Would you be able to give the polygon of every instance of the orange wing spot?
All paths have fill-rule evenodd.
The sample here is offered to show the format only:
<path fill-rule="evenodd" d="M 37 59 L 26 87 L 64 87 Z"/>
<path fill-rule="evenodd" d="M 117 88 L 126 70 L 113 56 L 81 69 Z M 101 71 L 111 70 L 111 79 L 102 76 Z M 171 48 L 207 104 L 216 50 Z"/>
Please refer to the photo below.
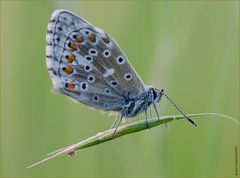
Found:
<path fill-rule="evenodd" d="M 78 36 L 76 39 L 76 40 L 78 43 L 82 43 L 84 40 L 82 36 Z"/>
<path fill-rule="evenodd" d="M 75 88 L 75 84 L 71 83 L 69 83 L 67 87 L 70 89 L 74 89 Z"/>
<path fill-rule="evenodd" d="M 96 42 L 96 35 L 92 33 L 92 34 L 89 35 L 88 38 L 91 42 Z"/>
<path fill-rule="evenodd" d="M 70 54 L 70 57 L 69 55 L 68 59 L 71 64 L 76 58 L 76 56 L 72 54 Z"/>
<path fill-rule="evenodd" d="M 102 38 L 103 41 L 108 44 L 110 41 L 108 38 Z"/>
<path fill-rule="evenodd" d="M 73 68 L 70 66 L 66 66 L 68 67 L 64 67 L 63 70 L 68 74 L 72 74 L 73 72 Z"/>
<path fill-rule="evenodd" d="M 77 49 L 77 45 L 75 43 L 71 43 L 70 47 L 72 51 L 75 51 Z"/>

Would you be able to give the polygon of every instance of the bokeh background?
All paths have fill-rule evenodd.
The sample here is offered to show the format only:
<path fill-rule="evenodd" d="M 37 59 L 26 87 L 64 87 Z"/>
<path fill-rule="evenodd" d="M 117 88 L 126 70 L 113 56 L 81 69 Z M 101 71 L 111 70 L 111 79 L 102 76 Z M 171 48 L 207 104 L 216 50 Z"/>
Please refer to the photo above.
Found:
<path fill-rule="evenodd" d="M 95 110 L 73 102 L 66 97 L 59 95 L 55 95 L 51 92 L 52 86 L 45 64 L 45 38 L 47 23 L 54 9 L 67 9 L 79 15 L 109 33 L 119 44 L 145 83 L 165 90 L 186 113 L 214 112 L 226 114 L 239 120 L 239 1 L 100 1 L 13 1 L 1 0 L 1 166 L 0 175 L 6 177 L 235 177 L 236 147 L 239 161 L 239 127 L 230 121 L 215 117 L 207 117 L 195 119 L 198 124 L 197 129 L 184 120 L 172 122 L 169 129 L 162 126 L 120 138 L 112 141 L 79 151 L 78 156 L 73 158 L 65 157 L 55 159 L 32 169 L 26 169 L 27 166 L 43 158 L 45 154 L 72 143 L 79 141 L 106 129 L 112 125 L 114 118 Z M 163 99 L 161 106 L 161 114 L 165 115 L 177 113 L 171 104 Z M 240 170 L 238 162 L 238 176 Z"/>

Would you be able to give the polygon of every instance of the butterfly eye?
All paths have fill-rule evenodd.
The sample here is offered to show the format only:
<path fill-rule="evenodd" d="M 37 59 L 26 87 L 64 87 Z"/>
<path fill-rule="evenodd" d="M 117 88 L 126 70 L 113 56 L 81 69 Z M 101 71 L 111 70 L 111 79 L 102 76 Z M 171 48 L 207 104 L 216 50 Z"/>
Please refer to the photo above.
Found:
<path fill-rule="evenodd" d="M 97 52 L 95 49 L 90 49 L 89 52 L 89 54 L 93 56 L 97 56 L 98 53 Z"/>
<path fill-rule="evenodd" d="M 153 100 L 155 100 L 157 96 L 157 94 L 155 90 L 152 90 L 153 98 Z"/>
<path fill-rule="evenodd" d="M 129 81 L 130 80 L 132 79 L 132 75 L 130 73 L 126 73 L 124 77 L 125 79 Z"/>
<path fill-rule="evenodd" d="M 86 82 L 82 82 L 81 84 L 81 88 L 84 92 L 85 91 L 88 89 L 88 84 Z"/>
<path fill-rule="evenodd" d="M 116 59 L 118 64 L 124 64 L 125 60 L 122 56 L 118 56 Z"/>
<path fill-rule="evenodd" d="M 111 54 L 109 50 L 104 50 L 103 54 L 105 58 L 106 57 L 109 57 Z"/>

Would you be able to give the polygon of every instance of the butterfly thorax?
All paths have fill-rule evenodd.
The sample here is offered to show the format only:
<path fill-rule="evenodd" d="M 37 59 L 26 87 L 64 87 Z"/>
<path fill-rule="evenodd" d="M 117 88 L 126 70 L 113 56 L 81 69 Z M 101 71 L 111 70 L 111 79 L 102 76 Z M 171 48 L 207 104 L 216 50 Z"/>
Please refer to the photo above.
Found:
<path fill-rule="evenodd" d="M 129 118 L 134 117 L 147 110 L 147 109 L 150 105 L 154 103 L 158 103 L 160 100 L 162 95 L 161 91 L 155 88 L 149 87 L 142 94 L 137 97 L 133 98 L 130 98 L 126 97 L 125 100 L 123 107 L 123 108 L 121 111 L 122 115 L 126 118 Z"/>

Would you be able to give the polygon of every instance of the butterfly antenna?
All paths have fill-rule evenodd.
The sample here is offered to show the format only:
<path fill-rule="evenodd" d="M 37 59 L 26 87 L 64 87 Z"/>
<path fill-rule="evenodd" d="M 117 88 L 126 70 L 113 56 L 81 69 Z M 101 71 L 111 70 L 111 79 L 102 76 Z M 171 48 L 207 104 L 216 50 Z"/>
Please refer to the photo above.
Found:
<path fill-rule="evenodd" d="M 176 104 L 163 92 L 163 88 L 161 91 L 161 92 L 174 106 L 189 122 L 195 126 L 197 126 L 197 125 L 192 119 L 182 112 Z"/>

